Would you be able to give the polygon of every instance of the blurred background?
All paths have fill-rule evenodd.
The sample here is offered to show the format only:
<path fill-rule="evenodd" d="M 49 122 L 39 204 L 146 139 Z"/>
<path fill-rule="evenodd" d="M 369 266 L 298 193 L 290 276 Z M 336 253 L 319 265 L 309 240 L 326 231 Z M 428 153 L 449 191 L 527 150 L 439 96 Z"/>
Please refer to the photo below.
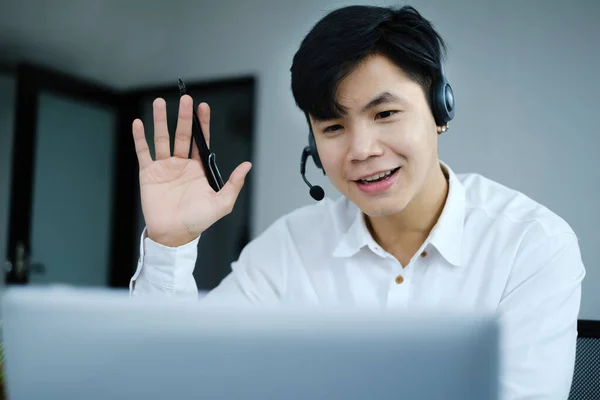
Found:
<path fill-rule="evenodd" d="M 196 279 L 201 290 L 210 290 L 226 275 L 242 247 L 284 213 L 313 202 L 299 174 L 299 159 L 307 138 L 307 125 L 291 94 L 289 68 L 298 45 L 314 23 L 332 9 L 351 4 L 402 5 L 407 2 L 385 1 L 360 2 L 317 0 L 124 1 L 106 0 L 4 0 L 0 6 L 0 252 L 5 260 L 6 280 L 10 283 L 54 283 L 125 288 L 135 268 L 144 221 L 140 210 L 137 163 L 131 137 L 132 119 L 142 117 L 150 140 L 152 131 L 151 103 L 158 95 L 167 99 L 170 126 L 174 129 L 177 110 L 177 77 L 184 79 L 196 102 L 207 101 L 212 107 L 211 145 L 225 178 L 244 159 L 254 165 L 233 213 L 218 223 L 200 240 Z M 586 269 L 580 318 L 600 320 L 600 146 L 600 129 L 594 121 L 600 105 L 600 39 L 600 1 L 514 0 L 500 1 L 453 0 L 416 0 L 409 3 L 431 20 L 450 46 L 446 70 L 456 96 L 458 111 L 451 130 L 440 138 L 440 157 L 457 172 L 477 172 L 522 192 L 563 217 L 578 234 Z M 340 196 L 310 162 L 306 176 L 315 184 L 321 184 L 330 198 Z"/>

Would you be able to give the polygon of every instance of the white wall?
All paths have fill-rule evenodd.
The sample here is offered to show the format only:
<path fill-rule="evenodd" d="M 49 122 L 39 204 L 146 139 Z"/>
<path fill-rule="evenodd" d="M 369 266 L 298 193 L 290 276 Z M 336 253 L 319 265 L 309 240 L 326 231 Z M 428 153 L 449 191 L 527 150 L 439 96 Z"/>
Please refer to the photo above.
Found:
<path fill-rule="evenodd" d="M 600 131 L 593 121 L 599 104 L 600 80 L 596 72 L 600 63 L 600 24 L 600 1 L 590 0 L 565 2 L 542 0 L 487 2 L 472 0 L 416 0 L 411 3 L 433 22 L 448 42 L 450 49 L 447 71 L 457 97 L 457 116 L 450 130 L 441 140 L 441 157 L 458 172 L 476 171 L 526 193 L 565 218 L 579 235 L 588 274 L 583 286 L 581 318 L 600 319 L 600 235 L 596 227 L 600 225 L 600 159 L 595 155 L 600 146 Z M 315 22 L 331 9 L 355 2 L 318 0 L 259 0 L 242 2 L 238 0 L 159 2 L 129 2 L 125 5 L 87 1 L 74 2 L 60 10 L 50 6 L 31 32 L 19 37 L 20 49 L 37 48 L 38 60 L 121 87 L 173 83 L 176 76 L 189 80 L 256 74 L 258 78 L 256 137 L 254 164 L 253 235 L 258 234 L 280 215 L 312 201 L 299 175 L 300 152 L 306 143 L 307 128 L 303 117 L 294 104 L 290 89 L 289 66 L 301 40 Z M 32 18 L 27 12 L 6 12 L 3 22 L 15 31 Z M 330 196 L 338 195 L 311 164 L 308 169 L 309 179 L 324 186 Z M 372 1 L 368 4 L 388 5 L 404 3 L 393 1 Z M 85 35 L 72 35 L 76 29 L 85 29 Z M 102 21 L 109 21 L 113 27 L 107 31 Z"/>

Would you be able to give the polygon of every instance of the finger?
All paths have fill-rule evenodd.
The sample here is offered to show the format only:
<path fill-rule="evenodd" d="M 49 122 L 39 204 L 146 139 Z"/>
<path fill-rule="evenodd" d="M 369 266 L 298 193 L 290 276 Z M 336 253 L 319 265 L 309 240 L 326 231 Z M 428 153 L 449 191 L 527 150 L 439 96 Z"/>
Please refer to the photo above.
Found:
<path fill-rule="evenodd" d="M 193 103 L 192 98 L 188 95 L 183 95 L 180 100 L 178 118 L 175 136 L 174 150 L 173 154 L 175 157 L 188 158 L 188 155 L 190 146 L 193 112 Z"/>
<path fill-rule="evenodd" d="M 244 184 L 246 177 L 252 166 L 251 162 L 244 162 L 237 167 L 232 173 L 229 179 L 222 189 L 217 194 L 219 198 L 223 201 L 224 208 L 223 212 L 227 214 L 231 212 L 239 194 Z"/>
<path fill-rule="evenodd" d="M 203 102 L 204 103 L 200 103 L 197 109 L 198 113 L 198 118 L 200 122 L 201 129 L 203 133 L 208 148 L 210 149 L 210 108 L 208 104 Z"/>
<path fill-rule="evenodd" d="M 202 164 L 198 148 L 196 144 L 195 139 L 192 139 L 191 156 L 192 159 L 200 165 L 201 173 L 204 176 L 206 176 L 203 164 Z"/>
<path fill-rule="evenodd" d="M 140 169 L 143 169 L 153 162 L 152 160 L 149 149 L 146 139 L 143 124 L 141 120 L 135 119 L 132 125 L 132 129 L 135 147 L 136 152 Z"/>
<path fill-rule="evenodd" d="M 197 161 L 200 162 L 201 162 L 198 146 L 197 147 L 196 143 L 194 138 L 192 141 L 192 159 Z"/>
<path fill-rule="evenodd" d="M 171 154 L 170 151 L 170 140 L 168 130 L 167 121 L 166 104 L 163 98 L 157 98 L 153 103 L 154 127 L 154 136 L 156 160 L 160 160 L 169 158 Z"/>

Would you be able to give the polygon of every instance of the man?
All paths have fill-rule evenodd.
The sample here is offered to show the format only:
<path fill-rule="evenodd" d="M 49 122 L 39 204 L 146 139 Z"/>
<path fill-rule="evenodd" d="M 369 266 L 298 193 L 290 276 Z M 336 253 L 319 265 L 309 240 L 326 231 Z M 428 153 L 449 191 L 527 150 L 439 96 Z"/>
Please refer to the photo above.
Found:
<path fill-rule="evenodd" d="M 317 23 L 300 45 L 291 69 L 293 94 L 300 109 L 306 114 L 323 170 L 343 196 L 337 201 L 326 199 L 283 216 L 244 249 L 227 278 L 201 301 L 210 304 L 313 304 L 387 308 L 448 307 L 498 311 L 503 323 L 503 395 L 510 399 L 567 399 L 573 370 L 582 278 L 585 274 L 576 235 L 565 221 L 528 197 L 477 174 L 457 175 L 438 158 L 438 136 L 448 128 L 433 91 L 439 81 L 445 44 L 429 22 L 410 6 L 397 9 L 357 6 L 336 10 Z M 215 193 L 207 183 L 197 152 L 188 160 L 193 102 L 186 96 L 182 97 L 172 157 L 163 99 L 154 102 L 156 161 L 150 157 L 141 121 L 134 121 L 133 132 L 140 168 L 142 206 L 147 228 L 142 239 L 140 263 L 130 285 L 133 296 L 156 294 L 197 298 L 197 287 L 193 277 L 198 236 L 232 209 L 251 164 L 239 164 L 221 192 Z M 197 111 L 208 142 L 210 109 L 202 103 Z"/>

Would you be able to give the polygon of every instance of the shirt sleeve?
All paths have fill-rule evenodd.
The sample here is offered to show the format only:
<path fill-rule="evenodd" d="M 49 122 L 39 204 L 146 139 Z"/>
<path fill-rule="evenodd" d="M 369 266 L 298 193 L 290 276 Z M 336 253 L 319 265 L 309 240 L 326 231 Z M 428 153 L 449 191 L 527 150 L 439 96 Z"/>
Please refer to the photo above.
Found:
<path fill-rule="evenodd" d="M 237 261 L 231 264 L 232 270 L 217 287 L 203 296 L 199 296 L 197 285 L 193 275 L 196 262 L 199 237 L 193 241 L 177 248 L 167 247 L 153 241 L 143 232 L 140 247 L 140 257 L 138 261 L 137 269 L 130 282 L 130 293 L 131 297 L 156 296 L 172 297 L 182 300 L 200 300 L 201 305 L 220 306 L 234 306 L 258 304 L 278 305 L 285 290 L 285 273 L 289 258 L 286 254 L 287 245 L 285 241 L 291 239 L 284 229 L 285 225 L 277 221 L 262 234 L 244 247 Z"/>
<path fill-rule="evenodd" d="M 130 295 L 136 297 L 161 295 L 171 297 L 194 299 L 198 299 L 198 289 L 193 275 L 197 254 L 197 245 L 200 237 L 180 247 L 167 247 L 151 240 L 144 229 L 140 241 L 140 255 L 135 273 L 131 279 L 129 287 Z"/>
<path fill-rule="evenodd" d="M 582 261 L 577 237 L 571 232 L 560 233 L 549 237 L 539 228 L 525 236 L 521 249 L 517 253 L 505 292 L 499 306 L 501 329 L 501 391 L 503 400 L 568 400 L 574 369 L 577 333 L 577 325 L 581 296 L 581 283 L 585 275 L 585 269 Z"/>

